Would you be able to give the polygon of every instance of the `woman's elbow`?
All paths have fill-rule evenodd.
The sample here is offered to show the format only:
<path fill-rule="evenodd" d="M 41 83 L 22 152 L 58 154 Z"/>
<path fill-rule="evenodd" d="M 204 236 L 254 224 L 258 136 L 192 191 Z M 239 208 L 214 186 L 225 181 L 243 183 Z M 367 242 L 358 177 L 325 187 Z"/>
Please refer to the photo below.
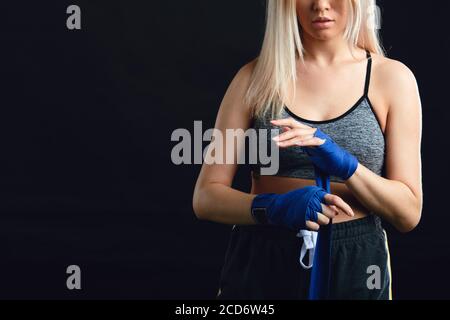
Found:
<path fill-rule="evenodd" d="M 407 233 L 413 231 L 418 225 L 421 219 L 422 208 L 416 210 L 412 213 L 410 213 L 405 217 L 398 222 L 396 226 L 397 230 L 402 233 Z"/>
<path fill-rule="evenodd" d="M 192 201 L 193 209 L 195 216 L 200 220 L 207 220 L 207 213 L 208 213 L 205 207 L 204 201 L 201 200 L 206 198 L 205 197 L 204 192 L 201 188 L 195 188 Z"/>

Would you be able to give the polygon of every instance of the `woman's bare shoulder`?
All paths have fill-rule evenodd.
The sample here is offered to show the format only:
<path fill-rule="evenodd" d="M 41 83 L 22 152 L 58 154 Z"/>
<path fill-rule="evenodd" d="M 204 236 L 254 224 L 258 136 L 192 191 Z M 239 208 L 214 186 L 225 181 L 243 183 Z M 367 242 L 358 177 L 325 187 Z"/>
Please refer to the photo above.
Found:
<path fill-rule="evenodd" d="M 379 81 L 389 87 L 393 84 L 400 85 L 413 85 L 417 82 L 414 74 L 412 70 L 404 63 L 398 60 L 393 59 L 382 55 L 372 53 L 373 63 L 373 67 L 374 73 Z"/>
<path fill-rule="evenodd" d="M 372 94 L 378 97 L 378 101 L 385 105 L 386 113 L 388 112 L 393 105 L 396 105 L 400 95 L 405 99 L 405 97 L 410 96 L 417 95 L 418 91 L 417 81 L 413 72 L 406 64 L 398 60 L 392 59 L 379 54 L 372 54 L 373 62 L 371 86 Z"/>
<path fill-rule="evenodd" d="M 244 85 L 246 87 L 249 85 L 251 78 L 252 75 L 256 65 L 257 61 L 257 57 L 252 60 L 242 65 L 234 77 L 233 82 L 237 82 L 240 86 Z"/>
<path fill-rule="evenodd" d="M 223 101 L 224 108 L 236 110 L 246 111 L 246 113 L 250 113 L 250 108 L 244 105 L 244 98 L 246 94 L 250 84 L 252 76 L 257 61 L 257 57 L 241 66 L 233 78 L 229 85 Z"/>

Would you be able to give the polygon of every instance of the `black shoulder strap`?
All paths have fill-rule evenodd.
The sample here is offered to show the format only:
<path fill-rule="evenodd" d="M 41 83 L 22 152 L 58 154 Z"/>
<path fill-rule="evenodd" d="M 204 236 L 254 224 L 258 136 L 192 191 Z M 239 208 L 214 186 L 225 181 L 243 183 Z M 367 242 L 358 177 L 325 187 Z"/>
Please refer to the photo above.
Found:
<path fill-rule="evenodd" d="M 366 75 L 364 92 L 364 96 L 367 96 L 368 94 L 369 87 L 370 81 L 371 72 L 372 60 L 370 52 L 367 50 L 366 49 L 367 59 L 367 66 Z"/>

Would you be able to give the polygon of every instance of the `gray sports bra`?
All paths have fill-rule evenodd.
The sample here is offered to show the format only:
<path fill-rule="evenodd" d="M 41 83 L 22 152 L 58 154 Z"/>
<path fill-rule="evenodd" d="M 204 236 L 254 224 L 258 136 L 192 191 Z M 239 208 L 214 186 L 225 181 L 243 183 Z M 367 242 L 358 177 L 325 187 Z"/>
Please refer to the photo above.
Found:
<path fill-rule="evenodd" d="M 385 140 L 381 127 L 368 97 L 372 60 L 369 50 L 367 53 L 367 66 L 364 93 L 358 101 L 349 109 L 341 115 L 332 119 L 320 121 L 316 121 L 305 119 L 295 114 L 284 105 L 280 118 L 286 118 L 291 117 L 298 121 L 310 126 L 319 128 L 328 135 L 339 145 L 355 156 L 361 164 L 380 176 L 384 176 Z M 306 153 L 299 147 L 289 147 L 287 148 L 279 148 L 279 170 L 276 176 L 282 176 L 309 179 L 314 179 L 314 169 L 311 161 Z M 253 119 L 252 127 L 256 129 L 275 129 L 279 128 L 270 124 L 270 111 L 266 116 Z M 261 174 L 260 170 L 262 166 L 258 159 L 257 164 L 251 166 L 253 174 L 256 178 Z M 330 181 L 339 182 L 344 182 L 338 177 L 330 176 Z M 267 137 L 269 145 L 272 136 L 268 133 Z"/>

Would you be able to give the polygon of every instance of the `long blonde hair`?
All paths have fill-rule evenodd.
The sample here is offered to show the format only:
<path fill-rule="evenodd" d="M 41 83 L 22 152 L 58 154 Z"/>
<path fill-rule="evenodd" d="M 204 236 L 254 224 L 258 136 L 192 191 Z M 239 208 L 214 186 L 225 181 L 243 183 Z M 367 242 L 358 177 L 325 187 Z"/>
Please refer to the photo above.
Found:
<path fill-rule="evenodd" d="M 257 59 L 245 97 L 245 102 L 252 108 L 253 116 L 263 116 L 268 110 L 272 110 L 272 118 L 280 112 L 288 95 L 288 89 L 292 86 L 295 98 L 296 67 L 296 58 L 303 62 L 304 50 L 301 39 L 296 9 L 296 0 L 267 0 L 266 15 L 266 25 L 265 34 L 260 54 Z M 350 4 L 349 17 L 344 35 L 351 48 L 359 47 L 374 53 L 384 55 L 384 51 L 381 45 L 377 27 L 381 21 L 377 9 L 376 0 L 347 0 Z"/>

